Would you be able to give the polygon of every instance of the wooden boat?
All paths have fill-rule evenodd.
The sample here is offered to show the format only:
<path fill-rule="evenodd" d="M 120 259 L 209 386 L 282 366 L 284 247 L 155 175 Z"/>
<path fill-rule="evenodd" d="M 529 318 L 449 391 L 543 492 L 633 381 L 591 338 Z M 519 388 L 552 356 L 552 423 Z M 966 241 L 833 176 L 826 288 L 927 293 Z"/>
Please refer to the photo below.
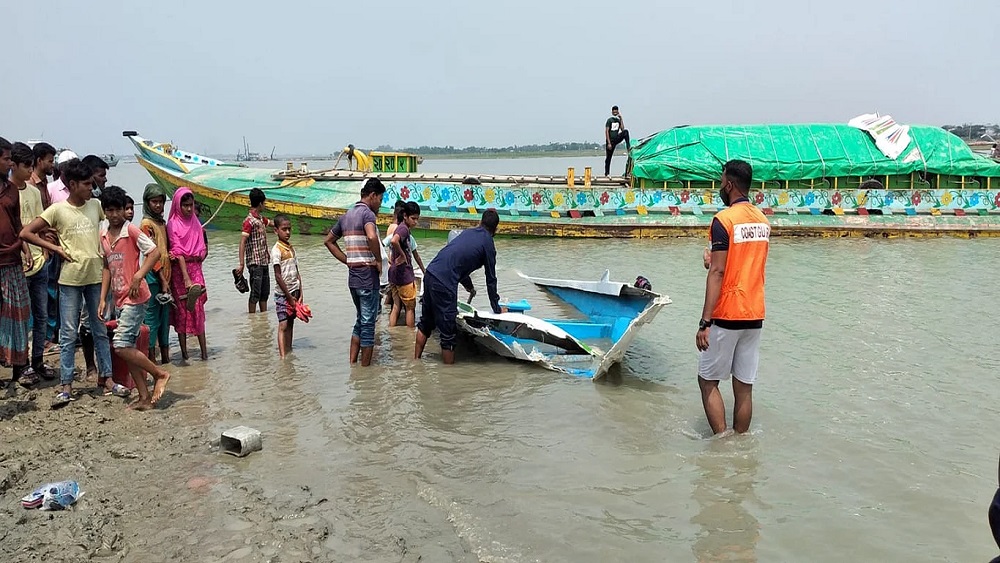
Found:
<path fill-rule="evenodd" d="M 495 314 L 490 311 L 479 311 L 464 303 L 459 303 L 458 328 L 482 348 L 507 358 L 534 363 L 548 369 L 580 377 L 598 379 L 604 377 L 612 366 L 621 361 L 640 328 L 653 320 L 661 308 L 671 302 L 669 297 L 620 282 L 610 281 L 610 271 L 606 271 L 599 281 L 547 279 L 520 275 L 576 309 L 584 318 L 580 320 L 543 320 L 510 308 L 511 312 Z"/>
<path fill-rule="evenodd" d="M 365 153 L 349 148 L 357 156 L 351 169 L 310 170 L 305 163 L 280 170 L 245 168 L 141 138 L 134 132 L 125 132 L 136 147 L 138 160 L 168 192 L 185 185 L 193 190 L 204 219 L 223 229 L 238 229 L 247 213 L 249 189 L 267 189 L 270 209 L 293 216 L 298 233 L 323 233 L 357 201 L 361 180 L 375 174 L 388 186 L 383 208 L 388 211 L 396 200 L 414 201 L 423 208 L 418 229 L 443 232 L 476 225 L 484 209 L 495 208 L 501 215 L 499 234 L 562 237 L 666 237 L 684 235 L 705 236 L 712 216 L 722 205 L 717 188 L 723 162 L 739 157 L 753 164 L 756 178 L 749 197 L 770 217 L 773 234 L 807 236 L 1000 235 L 1000 164 L 975 154 L 957 137 L 937 127 L 905 126 L 883 135 L 845 124 L 676 127 L 639 141 L 630 153 L 633 177 L 596 177 L 569 169 L 565 175 L 430 174 L 417 172 L 418 156 L 400 153 Z M 886 156 L 881 150 L 887 142 L 902 146 L 895 157 Z M 385 212 L 380 218 L 386 225 L 391 217 Z"/>

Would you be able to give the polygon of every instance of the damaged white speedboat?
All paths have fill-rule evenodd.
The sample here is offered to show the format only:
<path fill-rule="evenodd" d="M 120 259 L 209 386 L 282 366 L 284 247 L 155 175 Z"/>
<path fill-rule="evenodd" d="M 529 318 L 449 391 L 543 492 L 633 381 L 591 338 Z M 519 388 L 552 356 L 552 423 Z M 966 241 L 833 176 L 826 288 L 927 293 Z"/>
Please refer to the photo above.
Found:
<path fill-rule="evenodd" d="M 546 320 L 537 318 L 509 307 L 511 312 L 496 314 L 477 310 L 470 305 L 459 302 L 458 329 L 471 337 L 481 347 L 504 357 L 535 363 L 548 369 L 586 378 L 601 379 L 613 365 L 621 360 L 640 327 L 652 321 L 661 308 L 672 302 L 667 296 L 621 282 L 610 281 L 610 272 L 606 271 L 599 281 L 547 279 L 520 275 L 573 307 L 585 317 L 579 320 Z"/>

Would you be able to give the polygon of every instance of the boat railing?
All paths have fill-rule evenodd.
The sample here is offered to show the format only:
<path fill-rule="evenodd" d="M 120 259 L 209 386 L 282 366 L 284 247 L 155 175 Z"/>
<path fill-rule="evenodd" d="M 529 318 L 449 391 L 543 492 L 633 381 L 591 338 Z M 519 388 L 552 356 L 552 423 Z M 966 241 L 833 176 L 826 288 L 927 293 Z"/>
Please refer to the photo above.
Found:
<path fill-rule="evenodd" d="M 281 181 L 290 179 L 309 178 L 320 181 L 358 180 L 373 176 L 385 181 L 439 182 L 469 184 L 474 185 L 488 183 L 560 185 L 574 185 L 585 186 L 584 182 L 578 177 L 570 175 L 504 175 L 479 174 L 475 175 L 443 173 L 379 173 L 337 169 L 328 169 L 304 172 L 300 169 L 277 171 L 272 178 Z M 628 186 L 631 181 L 627 177 L 595 177 L 590 180 L 591 185 L 612 186 Z"/>

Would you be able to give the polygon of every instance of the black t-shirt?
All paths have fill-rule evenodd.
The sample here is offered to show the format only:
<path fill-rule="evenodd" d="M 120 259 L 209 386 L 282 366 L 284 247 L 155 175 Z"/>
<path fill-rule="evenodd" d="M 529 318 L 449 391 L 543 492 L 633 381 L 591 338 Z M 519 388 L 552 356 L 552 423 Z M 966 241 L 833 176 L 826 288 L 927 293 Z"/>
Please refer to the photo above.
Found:
<path fill-rule="evenodd" d="M 607 119 L 606 124 L 606 129 L 609 130 L 609 138 L 613 141 L 620 137 L 622 133 L 622 125 L 620 116 L 612 116 Z"/>

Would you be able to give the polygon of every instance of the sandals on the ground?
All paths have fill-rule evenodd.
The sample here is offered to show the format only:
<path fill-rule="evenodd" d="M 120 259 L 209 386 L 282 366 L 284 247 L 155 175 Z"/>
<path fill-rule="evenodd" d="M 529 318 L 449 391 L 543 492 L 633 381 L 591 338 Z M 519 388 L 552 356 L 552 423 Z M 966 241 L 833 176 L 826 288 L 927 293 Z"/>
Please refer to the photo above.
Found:
<path fill-rule="evenodd" d="M 51 405 L 53 409 L 54 408 L 64 406 L 76 400 L 70 393 L 66 392 L 59 392 L 54 399 Z"/>
<path fill-rule="evenodd" d="M 40 381 L 39 378 L 31 368 L 27 368 L 22 374 L 18 380 L 18 384 L 26 389 L 30 389 L 37 385 Z"/>
<path fill-rule="evenodd" d="M 40 376 L 43 380 L 50 381 L 54 380 L 58 377 L 54 369 L 44 364 L 40 364 L 32 368 L 35 374 Z"/>
<path fill-rule="evenodd" d="M 111 389 L 104 388 L 104 396 L 111 396 L 113 395 L 119 397 L 126 398 L 131 395 L 131 390 L 124 386 L 120 384 L 115 383 Z"/>

